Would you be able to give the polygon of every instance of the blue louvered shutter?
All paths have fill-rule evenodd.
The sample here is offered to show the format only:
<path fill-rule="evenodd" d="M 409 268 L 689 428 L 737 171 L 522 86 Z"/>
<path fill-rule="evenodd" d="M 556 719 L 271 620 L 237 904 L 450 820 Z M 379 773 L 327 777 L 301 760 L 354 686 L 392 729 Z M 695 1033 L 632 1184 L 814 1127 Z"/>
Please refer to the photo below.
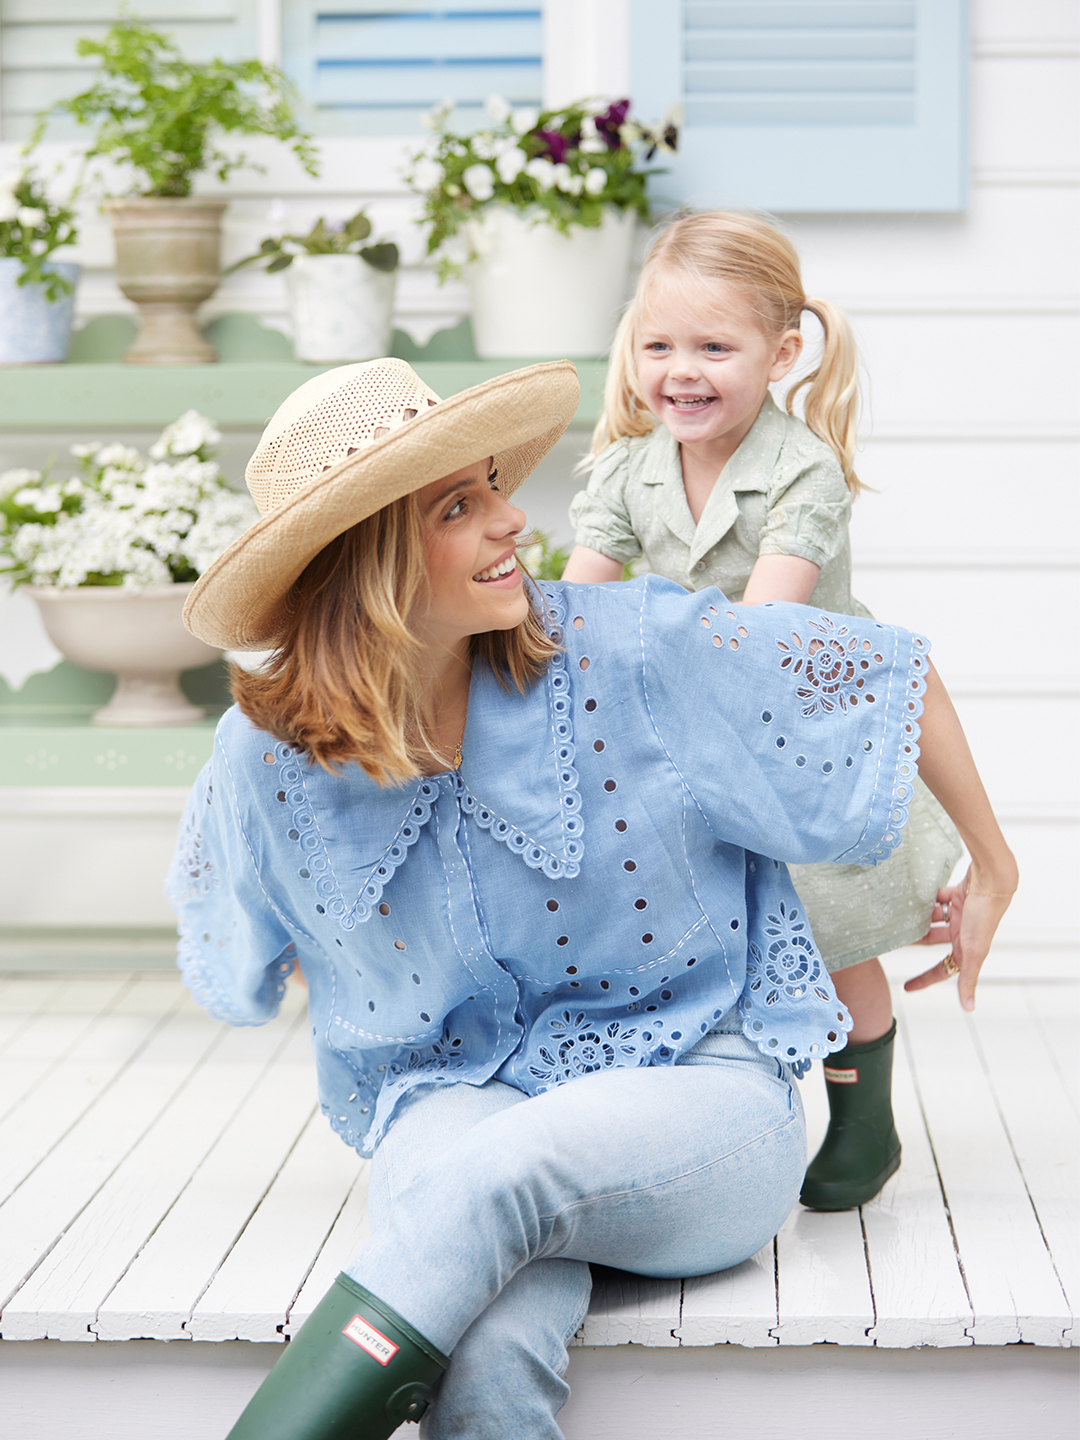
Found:
<path fill-rule="evenodd" d="M 631 90 L 637 115 L 652 118 L 678 100 L 686 118 L 679 154 L 652 186 L 656 201 L 672 200 L 695 206 L 738 205 L 777 211 L 943 211 L 963 209 L 967 199 L 967 10 L 964 0 L 850 0 L 844 3 L 799 0 L 631 0 Z"/>
<path fill-rule="evenodd" d="M 0 141 L 23 141 L 29 135 L 37 112 L 92 85 L 97 62 L 75 55 L 75 45 L 78 38 L 102 39 L 121 7 L 107 0 L 0 0 Z M 144 23 L 172 35 L 187 57 L 201 62 L 216 57 L 232 61 L 250 58 L 258 51 L 257 0 L 137 0 L 129 7 Z M 49 127 L 49 140 L 72 140 L 85 143 L 88 131 L 79 128 L 70 117 L 54 117 Z"/>
<path fill-rule="evenodd" d="M 492 93 L 500 94 L 518 106 L 541 104 L 541 0 L 380 0 L 284 0 L 284 66 L 314 111 L 313 126 L 322 135 L 404 135 L 421 133 L 420 118 L 434 105 L 451 98 L 460 109 L 454 124 L 466 130 L 484 122 L 483 101 Z"/>

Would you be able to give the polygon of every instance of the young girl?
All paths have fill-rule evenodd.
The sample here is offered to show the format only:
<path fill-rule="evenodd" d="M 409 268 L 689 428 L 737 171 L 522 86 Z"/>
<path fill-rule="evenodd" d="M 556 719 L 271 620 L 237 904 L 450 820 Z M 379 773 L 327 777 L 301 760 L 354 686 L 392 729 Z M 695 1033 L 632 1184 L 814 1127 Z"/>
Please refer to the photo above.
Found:
<path fill-rule="evenodd" d="M 751 215 L 707 211 L 682 218 L 665 230 L 646 259 L 636 293 L 614 339 L 603 414 L 594 434 L 591 481 L 570 507 L 577 540 L 563 580 L 594 583 L 620 579 L 624 565 L 643 556 L 649 568 L 695 591 L 713 585 L 744 605 L 791 600 L 847 615 L 870 615 L 851 595 L 848 525 L 851 500 L 862 486 L 853 469 L 858 392 L 856 347 L 844 315 L 828 302 L 805 297 L 795 248 L 775 227 Z M 917 786 L 905 843 L 889 862 L 869 871 L 856 866 L 794 866 L 792 875 L 838 994 L 852 1013 L 853 1029 L 837 1066 L 824 1066 L 831 1119 L 825 1141 L 809 1167 L 800 1197 L 809 1207 L 850 1209 L 872 1198 L 899 1166 L 901 1149 L 891 1112 L 891 1071 L 895 1029 L 887 981 L 877 956 L 927 935 L 937 896 L 961 853 L 956 830 L 924 786 Z M 792 643 L 783 660 L 793 677 L 802 674 L 807 711 L 832 712 L 851 659 L 838 639 L 823 632 L 801 650 Z M 825 335 L 819 367 L 788 390 L 786 415 L 770 398 L 769 385 L 789 375 L 803 349 L 799 321 L 805 309 L 817 317 Z M 791 414 L 795 394 L 806 385 L 805 424 Z"/>

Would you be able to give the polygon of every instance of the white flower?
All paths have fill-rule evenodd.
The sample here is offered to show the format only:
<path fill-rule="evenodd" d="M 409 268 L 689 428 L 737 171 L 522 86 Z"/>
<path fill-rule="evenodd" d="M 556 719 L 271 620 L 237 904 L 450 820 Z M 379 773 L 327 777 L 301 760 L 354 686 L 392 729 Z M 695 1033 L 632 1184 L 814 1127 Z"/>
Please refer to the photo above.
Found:
<path fill-rule="evenodd" d="M 87 459 L 93 457 L 102 447 L 101 442 L 89 442 L 91 443 L 73 444 L 69 447 L 69 453 L 74 457 L 78 459 Z"/>
<path fill-rule="evenodd" d="M 15 195 L 15 191 L 22 179 L 21 173 L 14 171 L 10 171 L 0 177 L 0 223 L 10 222 L 17 217 L 19 205 Z"/>
<path fill-rule="evenodd" d="M 531 107 L 524 107 L 513 111 L 511 118 L 512 129 L 519 135 L 524 135 L 535 128 L 539 119 L 539 111 Z"/>
<path fill-rule="evenodd" d="M 0 474 L 0 499 L 6 498 L 14 492 L 24 488 L 37 485 L 41 479 L 41 472 L 24 468 L 10 470 Z"/>
<path fill-rule="evenodd" d="M 498 125 L 503 125 L 510 117 L 512 110 L 510 103 L 502 96 L 492 93 L 487 98 L 485 102 L 485 109 L 494 122 Z"/>
<path fill-rule="evenodd" d="M 169 456 L 182 457 L 198 454 L 217 445 L 221 440 L 221 434 L 211 422 L 193 409 L 186 412 L 163 431 L 157 442 L 152 445 L 149 452 L 153 459 L 162 460 Z"/>
<path fill-rule="evenodd" d="M 477 132 L 472 137 L 472 148 L 475 155 L 482 160 L 492 160 L 499 152 L 499 143 L 490 132 Z"/>
<path fill-rule="evenodd" d="M 550 189 L 555 180 L 555 167 L 551 160 L 545 157 L 537 157 L 528 162 L 525 168 L 525 173 L 535 180 L 542 190 Z"/>
<path fill-rule="evenodd" d="M 491 198 L 494 193 L 495 186 L 493 173 L 489 165 L 478 163 L 468 167 L 463 173 L 462 181 L 469 193 L 475 200 L 482 202 Z"/>
<path fill-rule="evenodd" d="M 434 107 L 420 119 L 425 128 L 431 131 L 441 130 L 454 108 L 454 101 L 450 99 L 445 99 Z"/>
<path fill-rule="evenodd" d="M 605 153 L 608 148 L 606 144 L 603 140 L 595 136 L 585 139 L 583 138 L 578 148 L 582 153 L 589 154 L 598 154 Z"/>
<path fill-rule="evenodd" d="M 524 151 L 518 146 L 514 145 L 499 155 L 496 161 L 496 169 L 501 180 L 506 184 L 512 184 L 527 164 L 527 157 Z"/>
<path fill-rule="evenodd" d="M 584 181 L 584 188 L 589 195 L 595 196 L 600 194 L 604 189 L 607 183 L 607 173 L 603 168 L 595 167 L 587 172 Z"/>
<path fill-rule="evenodd" d="M 16 217 L 21 227 L 26 228 L 35 228 L 46 220 L 46 212 L 39 208 L 22 206 L 17 209 Z"/>
<path fill-rule="evenodd" d="M 431 158 L 421 154 L 415 161 L 411 170 L 409 178 L 412 185 L 418 190 L 427 191 L 436 188 L 441 182 L 443 178 L 443 171 L 441 166 Z"/>
<path fill-rule="evenodd" d="M 142 458 L 137 449 L 125 446 L 119 443 L 115 443 L 103 446 L 96 451 L 95 458 L 97 465 L 104 467 L 109 466 L 124 470 L 138 470 L 142 468 Z"/>
<path fill-rule="evenodd" d="M 568 194 L 572 189 L 572 183 L 573 179 L 569 165 L 562 163 L 556 163 L 553 168 L 554 183 L 559 190 Z"/>
<path fill-rule="evenodd" d="M 584 187 L 584 177 L 578 174 L 572 176 L 569 186 L 567 188 L 569 193 L 575 197 L 581 194 Z"/>

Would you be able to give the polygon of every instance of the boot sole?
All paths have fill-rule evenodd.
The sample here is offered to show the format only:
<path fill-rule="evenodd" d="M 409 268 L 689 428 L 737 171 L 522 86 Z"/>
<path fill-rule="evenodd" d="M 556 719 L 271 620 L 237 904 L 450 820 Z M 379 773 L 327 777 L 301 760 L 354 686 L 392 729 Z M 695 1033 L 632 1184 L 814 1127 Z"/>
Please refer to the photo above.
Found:
<path fill-rule="evenodd" d="M 804 1185 L 799 1198 L 801 1204 L 810 1209 L 831 1212 L 848 1210 L 869 1202 L 879 1193 L 887 1181 L 899 1169 L 902 1157 L 899 1151 L 883 1170 L 875 1177 L 860 1186 L 853 1185 L 849 1182 L 812 1182 Z"/>

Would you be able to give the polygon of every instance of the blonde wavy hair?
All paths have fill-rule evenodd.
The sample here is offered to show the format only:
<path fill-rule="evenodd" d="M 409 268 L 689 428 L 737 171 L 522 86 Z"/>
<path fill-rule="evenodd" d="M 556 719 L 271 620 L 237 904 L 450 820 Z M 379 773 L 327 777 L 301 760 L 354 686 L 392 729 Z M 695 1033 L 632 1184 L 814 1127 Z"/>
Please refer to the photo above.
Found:
<path fill-rule="evenodd" d="M 394 501 L 337 537 L 310 562 L 287 595 L 288 616 L 282 643 L 266 668 L 252 673 L 231 666 L 232 696 L 253 724 L 303 752 L 332 772 L 343 762 L 356 762 L 381 786 L 403 783 L 445 763 L 429 739 L 421 703 L 426 688 L 425 650 L 409 622 L 427 603 L 424 525 L 416 493 Z M 539 611 L 533 608 L 516 628 L 473 636 L 472 657 L 488 662 L 504 688 L 522 691 L 543 674 L 558 645 L 547 633 Z"/>
<path fill-rule="evenodd" d="M 594 457 L 615 440 L 644 436 L 658 423 L 646 406 L 636 373 L 641 320 L 658 279 L 675 275 L 685 280 L 688 287 L 720 281 L 744 291 L 767 336 L 779 338 L 785 331 L 799 329 L 803 310 L 817 316 L 825 335 L 820 364 L 787 391 L 786 408 L 793 415 L 796 395 L 806 386 L 804 412 L 806 423 L 835 452 L 852 495 L 865 488 L 854 472 L 859 401 L 857 352 L 850 326 L 842 311 L 827 301 L 804 295 L 798 254 L 788 238 L 776 226 L 755 215 L 736 211 L 706 211 L 682 216 L 660 233 L 645 260 L 634 296 L 617 329 L 611 348 L 602 415 L 593 434 L 592 453 Z"/>

